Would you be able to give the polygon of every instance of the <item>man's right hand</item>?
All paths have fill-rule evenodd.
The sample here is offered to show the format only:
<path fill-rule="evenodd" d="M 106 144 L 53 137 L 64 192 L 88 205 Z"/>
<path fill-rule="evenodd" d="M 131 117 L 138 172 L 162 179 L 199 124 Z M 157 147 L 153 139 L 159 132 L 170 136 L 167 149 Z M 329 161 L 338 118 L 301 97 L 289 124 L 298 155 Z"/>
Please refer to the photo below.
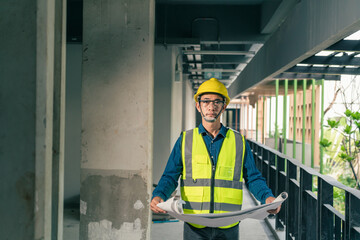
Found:
<path fill-rule="evenodd" d="M 162 198 L 158 197 L 154 197 L 151 202 L 150 205 L 150 209 L 155 213 L 167 213 L 167 212 L 158 207 L 157 206 L 158 203 L 163 202 L 164 202 Z"/>

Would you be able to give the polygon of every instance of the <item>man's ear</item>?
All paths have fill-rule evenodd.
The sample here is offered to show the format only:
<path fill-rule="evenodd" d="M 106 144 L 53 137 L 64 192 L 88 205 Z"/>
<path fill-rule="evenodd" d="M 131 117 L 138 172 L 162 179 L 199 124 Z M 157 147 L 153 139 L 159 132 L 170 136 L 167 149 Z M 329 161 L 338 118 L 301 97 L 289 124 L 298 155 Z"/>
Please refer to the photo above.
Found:
<path fill-rule="evenodd" d="M 196 108 L 199 113 L 201 112 L 200 109 L 199 102 L 196 102 Z"/>

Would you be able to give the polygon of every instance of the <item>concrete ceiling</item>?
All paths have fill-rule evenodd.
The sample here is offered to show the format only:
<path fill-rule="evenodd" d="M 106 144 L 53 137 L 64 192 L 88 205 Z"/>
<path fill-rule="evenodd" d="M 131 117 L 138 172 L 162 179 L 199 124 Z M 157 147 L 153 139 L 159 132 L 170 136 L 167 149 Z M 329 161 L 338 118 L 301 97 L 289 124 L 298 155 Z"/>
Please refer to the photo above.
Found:
<path fill-rule="evenodd" d="M 232 98 L 248 95 L 272 95 L 274 91 L 273 79 L 316 79 L 339 80 L 341 74 L 360 74 L 359 56 L 360 48 L 359 40 L 344 40 L 344 38 L 360 29 L 360 4 L 355 0 L 344 1 L 338 0 L 329 1 L 321 0 L 317 1 L 309 0 L 213 1 L 159 0 L 156 7 L 156 44 L 171 45 L 178 46 L 182 52 L 182 62 L 184 79 L 192 82 L 194 90 L 205 80 L 216 75 L 229 88 L 229 92 Z M 330 54 L 318 56 L 321 51 L 326 51 Z"/>
<path fill-rule="evenodd" d="M 176 46 L 182 51 L 177 63 L 183 74 L 184 80 L 192 82 L 194 90 L 205 80 L 213 76 L 217 77 L 228 87 L 230 96 L 234 99 L 246 95 L 267 95 L 274 92 L 272 81 L 276 79 L 307 79 L 311 78 L 333 80 L 339 80 L 341 74 L 359 74 L 360 60 L 360 43 L 358 39 L 354 40 L 343 39 L 360 29 L 360 5 L 358 0 L 257 0 L 156 0 L 155 44 L 167 46 Z M 82 0 L 68 0 L 67 42 L 82 42 Z M 328 54 L 317 54 L 325 50 Z"/>
<path fill-rule="evenodd" d="M 218 0 L 202 1 L 198 0 L 194 1 L 180 0 L 158 0 L 156 6 L 156 26 L 155 43 L 167 46 L 177 46 L 181 49 L 182 57 L 182 68 L 184 79 L 192 82 L 194 90 L 205 80 L 211 77 L 216 77 L 222 81 L 226 86 L 230 86 L 231 84 L 243 70 L 265 43 L 271 35 L 286 18 L 296 4 L 298 0 L 254 0 L 250 1 L 246 0 Z"/>

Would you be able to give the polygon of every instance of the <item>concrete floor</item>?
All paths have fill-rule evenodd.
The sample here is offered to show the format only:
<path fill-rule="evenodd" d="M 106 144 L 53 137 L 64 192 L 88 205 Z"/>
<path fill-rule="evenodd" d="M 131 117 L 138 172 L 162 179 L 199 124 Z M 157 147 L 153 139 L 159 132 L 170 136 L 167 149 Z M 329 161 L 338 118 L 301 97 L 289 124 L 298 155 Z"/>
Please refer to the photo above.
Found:
<path fill-rule="evenodd" d="M 240 223 L 239 228 L 239 235 L 241 240 L 261 240 L 272 239 L 270 240 L 276 239 L 271 232 L 263 220 L 246 219 Z M 153 223 L 152 226 L 151 239 L 178 240 L 183 238 L 183 222 L 179 221 L 180 222 L 157 223 Z M 244 196 L 243 209 L 249 208 L 256 205 L 255 204 L 250 195 L 247 189 L 244 189 Z"/>
<path fill-rule="evenodd" d="M 246 219 L 240 223 L 240 240 L 258 240 L 275 239 L 270 230 L 266 225 L 264 220 L 260 221 L 251 219 Z M 183 236 L 183 222 L 179 221 L 177 222 L 155 223 L 152 224 L 151 235 L 151 239 L 176 240 L 181 240 Z M 63 239 L 70 240 L 79 240 L 79 214 L 80 214 L 78 209 L 64 209 L 64 235 Z M 250 196 L 248 191 L 244 188 L 244 196 L 243 209 L 245 209 L 255 205 L 254 202 Z"/>

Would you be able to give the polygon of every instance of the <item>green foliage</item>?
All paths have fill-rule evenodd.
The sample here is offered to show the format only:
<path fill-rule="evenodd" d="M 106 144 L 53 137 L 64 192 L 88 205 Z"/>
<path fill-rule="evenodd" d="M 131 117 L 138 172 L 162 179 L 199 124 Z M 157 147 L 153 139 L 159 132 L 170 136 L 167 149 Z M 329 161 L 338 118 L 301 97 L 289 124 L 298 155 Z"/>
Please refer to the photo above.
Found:
<path fill-rule="evenodd" d="M 357 121 L 359 121 L 360 119 L 360 112 L 356 111 L 358 112 L 352 112 L 351 116 L 352 120 Z"/>
<path fill-rule="evenodd" d="M 338 210 L 338 211 L 344 215 L 345 215 L 345 191 L 341 189 L 337 188 L 334 188 L 333 193 L 333 202 L 334 208 Z"/>
<path fill-rule="evenodd" d="M 349 125 L 344 128 L 344 132 L 349 135 L 352 133 L 352 127 L 353 126 Z"/>
<path fill-rule="evenodd" d="M 328 147 L 333 143 L 328 140 L 328 139 L 324 139 L 320 141 L 320 143 L 321 147 L 326 148 Z"/>
<path fill-rule="evenodd" d="M 360 144 L 360 112 L 354 112 L 348 109 L 344 113 L 345 117 L 341 117 L 334 119 L 328 119 L 328 128 L 324 134 L 324 138 L 319 144 L 324 148 L 324 152 L 328 157 L 324 163 L 323 168 L 323 173 L 333 176 L 340 182 L 348 187 L 359 188 L 358 177 L 355 172 L 354 165 L 359 160 Z M 345 204 L 345 191 L 340 189 L 334 188 L 334 207 L 341 212 L 344 213 Z"/>
<path fill-rule="evenodd" d="M 331 128 L 337 128 L 339 126 L 340 122 L 341 121 L 332 120 L 328 119 L 330 120 L 327 120 L 328 124 L 330 127 Z"/>
<path fill-rule="evenodd" d="M 345 113 L 344 111 L 345 116 L 349 118 L 350 117 L 352 116 L 352 111 L 348 109 L 346 109 Z"/>

